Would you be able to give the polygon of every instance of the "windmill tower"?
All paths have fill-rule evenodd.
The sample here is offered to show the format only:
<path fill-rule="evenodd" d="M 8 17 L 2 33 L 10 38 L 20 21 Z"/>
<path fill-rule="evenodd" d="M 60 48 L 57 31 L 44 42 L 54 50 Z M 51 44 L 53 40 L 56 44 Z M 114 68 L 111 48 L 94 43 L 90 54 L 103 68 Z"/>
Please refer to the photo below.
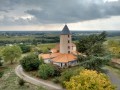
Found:
<path fill-rule="evenodd" d="M 61 33 L 60 38 L 60 53 L 66 54 L 71 53 L 71 48 L 72 50 L 71 45 L 72 39 L 71 38 L 71 34 L 69 29 L 67 25 L 65 25 Z"/>

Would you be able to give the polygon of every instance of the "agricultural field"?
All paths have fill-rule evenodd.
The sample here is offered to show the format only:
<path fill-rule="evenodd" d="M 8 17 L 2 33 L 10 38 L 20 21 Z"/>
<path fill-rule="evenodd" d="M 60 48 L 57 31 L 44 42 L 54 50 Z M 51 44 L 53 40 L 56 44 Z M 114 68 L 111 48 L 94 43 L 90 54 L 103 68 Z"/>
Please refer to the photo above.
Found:
<path fill-rule="evenodd" d="M 120 36 L 115 36 L 113 37 L 108 37 L 107 40 L 120 40 Z"/>
<path fill-rule="evenodd" d="M 46 51 L 44 50 L 50 49 L 55 47 L 56 43 L 49 43 L 47 44 L 38 44 L 37 47 L 41 50 Z"/>

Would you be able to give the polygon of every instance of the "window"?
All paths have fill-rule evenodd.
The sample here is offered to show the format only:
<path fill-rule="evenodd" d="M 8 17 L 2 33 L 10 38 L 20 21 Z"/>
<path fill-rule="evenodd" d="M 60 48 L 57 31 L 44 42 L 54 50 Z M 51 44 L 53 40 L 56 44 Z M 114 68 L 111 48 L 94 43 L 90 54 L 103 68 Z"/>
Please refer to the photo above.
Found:
<path fill-rule="evenodd" d="M 70 53 L 70 51 L 67 52 Z"/>
<path fill-rule="evenodd" d="M 68 46 L 68 49 L 70 49 L 70 46 Z"/>
<path fill-rule="evenodd" d="M 62 68 L 62 64 L 61 62 L 61 66 Z"/>
<path fill-rule="evenodd" d="M 68 37 L 69 39 L 69 34 Z"/>
<path fill-rule="evenodd" d="M 69 39 L 68 42 L 69 43 L 70 43 Z"/>

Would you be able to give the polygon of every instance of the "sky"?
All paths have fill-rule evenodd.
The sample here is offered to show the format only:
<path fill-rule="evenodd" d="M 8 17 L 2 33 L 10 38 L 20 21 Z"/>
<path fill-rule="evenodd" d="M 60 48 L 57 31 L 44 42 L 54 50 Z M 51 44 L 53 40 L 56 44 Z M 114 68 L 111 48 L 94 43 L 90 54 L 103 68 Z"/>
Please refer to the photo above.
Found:
<path fill-rule="evenodd" d="M 61 30 L 65 24 L 67 24 L 70 30 L 120 30 L 120 0 L 0 0 L 0 31 L 11 30 L 34 30 L 38 31 L 49 30 Z"/>

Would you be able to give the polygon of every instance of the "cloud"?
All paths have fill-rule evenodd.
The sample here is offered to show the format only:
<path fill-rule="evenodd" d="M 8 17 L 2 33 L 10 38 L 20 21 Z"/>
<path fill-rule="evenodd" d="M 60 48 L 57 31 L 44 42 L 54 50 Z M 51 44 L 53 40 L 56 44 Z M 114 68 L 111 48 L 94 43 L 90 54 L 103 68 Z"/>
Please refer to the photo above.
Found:
<path fill-rule="evenodd" d="M 29 25 L 36 24 L 36 20 L 33 18 L 22 18 L 24 17 L 18 18 L 7 16 L 3 16 L 2 20 L 1 18 L 0 21 L 0 26 L 8 26 L 12 25 L 10 26 L 15 25 L 24 25 L 22 26 L 26 25 Z"/>
<path fill-rule="evenodd" d="M 84 21 L 100 19 L 101 18 L 109 18 L 112 16 L 119 16 L 120 14 L 120 0 L 118 1 L 108 2 L 104 2 L 104 0 L 0 0 L 1 1 L 0 6 L 0 14 L 1 12 L 4 18 L 1 20 L 0 21 L 0 25 L 17 25 L 15 24 L 19 25 L 44 24 L 48 24 L 65 23 L 71 23 Z M 25 19 L 21 18 L 24 15 L 30 15 L 34 17 L 35 18 L 29 19 Z M 16 17 L 20 18 L 19 19 L 14 18 Z"/>
<path fill-rule="evenodd" d="M 39 22 L 46 23 L 63 23 L 67 22 L 68 23 L 84 21 L 88 20 L 92 20 L 102 18 L 109 18 L 111 16 L 120 15 L 120 1 L 114 2 L 107 2 L 105 3 L 101 0 L 102 1 L 98 0 L 86 0 L 82 1 L 76 0 L 77 1 L 73 0 L 58 0 L 60 1 L 56 0 L 57 1 L 53 0 L 51 1 L 55 1 L 53 3 L 45 1 L 42 2 L 42 4 L 40 4 L 40 6 L 42 9 L 43 10 L 39 10 L 31 9 L 33 10 L 28 10 L 25 12 L 36 17 L 39 21 Z"/>

